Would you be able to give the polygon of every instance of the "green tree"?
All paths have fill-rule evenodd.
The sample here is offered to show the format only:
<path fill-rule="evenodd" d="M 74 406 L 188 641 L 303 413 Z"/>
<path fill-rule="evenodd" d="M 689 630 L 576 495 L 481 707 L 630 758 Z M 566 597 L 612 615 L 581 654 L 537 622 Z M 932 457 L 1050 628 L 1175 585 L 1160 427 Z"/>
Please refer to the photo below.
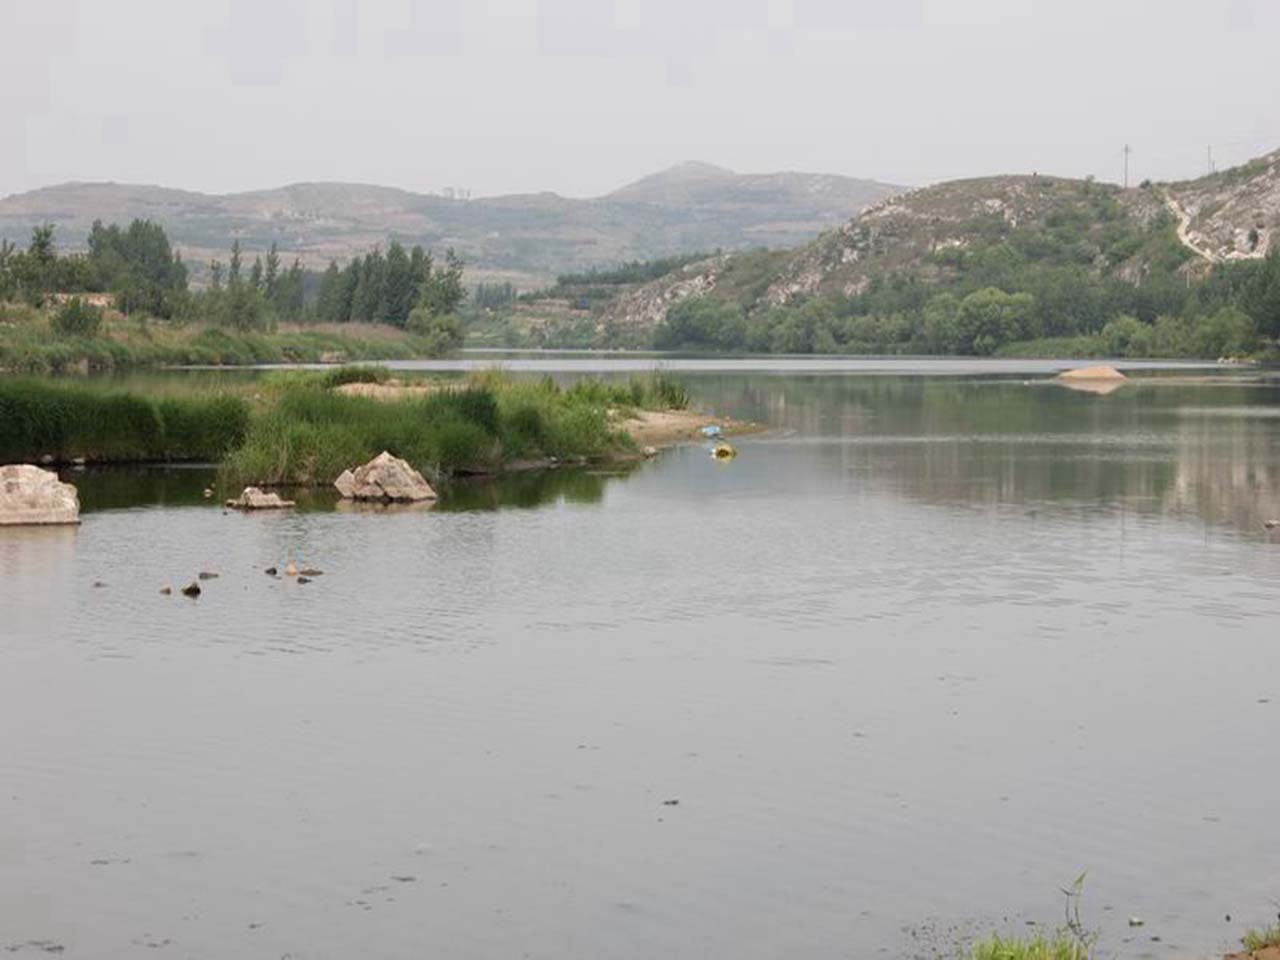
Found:
<path fill-rule="evenodd" d="M 444 267 L 431 267 L 429 274 L 420 286 L 418 307 L 425 309 L 432 315 L 440 316 L 454 313 L 461 305 L 467 293 L 462 281 L 464 263 L 451 247 L 446 251 Z"/>

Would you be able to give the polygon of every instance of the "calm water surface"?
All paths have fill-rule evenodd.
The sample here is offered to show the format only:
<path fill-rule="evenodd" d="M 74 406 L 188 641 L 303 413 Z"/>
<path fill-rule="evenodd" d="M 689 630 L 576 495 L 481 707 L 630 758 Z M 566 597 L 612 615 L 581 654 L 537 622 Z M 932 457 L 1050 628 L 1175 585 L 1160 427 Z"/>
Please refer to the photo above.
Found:
<path fill-rule="evenodd" d="M 632 471 L 567 473 L 461 488 L 436 511 L 372 515 L 339 511 L 323 496 L 291 515 L 228 515 L 200 500 L 201 470 L 76 475 L 86 510 L 79 530 L 7 530 L 0 544 L 0 944 L 36 956 L 45 944 L 74 957 L 914 957 L 962 949 L 967 935 L 1061 918 L 1060 887 L 1088 869 L 1084 910 L 1106 957 L 1207 957 L 1275 914 L 1280 888 L 1280 640 L 1280 543 L 1261 523 L 1280 514 L 1280 389 L 1263 383 L 1129 385 L 1107 397 L 1031 382 L 1040 368 L 921 369 L 836 368 L 680 370 L 700 403 L 774 427 L 719 465 L 699 445 L 677 449 Z M 292 558 L 325 570 L 311 585 L 270 579 L 261 570 Z M 219 571 L 197 602 L 158 594 L 201 570 Z"/>

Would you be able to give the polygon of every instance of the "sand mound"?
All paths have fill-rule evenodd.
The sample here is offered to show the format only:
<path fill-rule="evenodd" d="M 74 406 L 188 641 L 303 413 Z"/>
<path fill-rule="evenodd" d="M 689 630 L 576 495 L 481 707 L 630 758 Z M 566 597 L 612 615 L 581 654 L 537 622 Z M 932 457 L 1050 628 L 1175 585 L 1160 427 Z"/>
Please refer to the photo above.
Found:
<path fill-rule="evenodd" d="M 1094 366 L 1064 371 L 1058 374 L 1058 379 L 1066 381 L 1122 381 L 1128 379 L 1125 375 L 1113 367 L 1106 365 Z"/>

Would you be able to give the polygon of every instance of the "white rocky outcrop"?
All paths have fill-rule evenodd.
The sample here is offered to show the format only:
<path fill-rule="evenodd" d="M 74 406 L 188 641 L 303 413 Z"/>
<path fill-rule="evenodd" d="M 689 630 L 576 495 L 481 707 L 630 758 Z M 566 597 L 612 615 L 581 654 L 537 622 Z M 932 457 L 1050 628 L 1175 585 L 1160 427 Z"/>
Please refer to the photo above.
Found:
<path fill-rule="evenodd" d="M 75 524 L 79 522 L 79 503 L 76 488 L 71 484 L 61 482 L 56 473 L 28 464 L 0 465 L 0 525 L 34 525 Z"/>
<path fill-rule="evenodd" d="M 344 471 L 333 484 L 344 498 L 365 501 L 388 501 L 411 502 L 437 499 L 436 494 L 422 475 L 407 462 L 385 451 L 362 466 Z"/>

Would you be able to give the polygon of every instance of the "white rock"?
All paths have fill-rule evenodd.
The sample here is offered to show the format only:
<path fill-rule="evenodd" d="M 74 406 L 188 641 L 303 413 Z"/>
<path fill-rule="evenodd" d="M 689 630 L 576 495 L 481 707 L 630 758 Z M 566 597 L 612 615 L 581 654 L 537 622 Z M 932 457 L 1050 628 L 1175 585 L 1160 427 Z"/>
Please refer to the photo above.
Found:
<path fill-rule="evenodd" d="M 79 522 L 79 505 L 77 491 L 73 485 L 61 482 L 55 473 L 32 465 L 18 464 L 0 466 L 0 525 L 20 525 L 75 524 Z"/>
<path fill-rule="evenodd" d="M 436 494 L 422 475 L 405 461 L 384 451 L 368 463 L 353 470 L 344 471 L 335 482 L 335 486 L 344 498 L 365 501 L 406 501 L 410 502 L 436 499 Z"/>
<path fill-rule="evenodd" d="M 257 487 L 245 487 L 241 495 L 237 498 L 226 501 L 225 505 L 230 508 L 246 510 L 273 509 L 280 509 L 293 507 L 296 502 L 289 500 L 284 500 L 276 492 L 266 492 Z"/>

